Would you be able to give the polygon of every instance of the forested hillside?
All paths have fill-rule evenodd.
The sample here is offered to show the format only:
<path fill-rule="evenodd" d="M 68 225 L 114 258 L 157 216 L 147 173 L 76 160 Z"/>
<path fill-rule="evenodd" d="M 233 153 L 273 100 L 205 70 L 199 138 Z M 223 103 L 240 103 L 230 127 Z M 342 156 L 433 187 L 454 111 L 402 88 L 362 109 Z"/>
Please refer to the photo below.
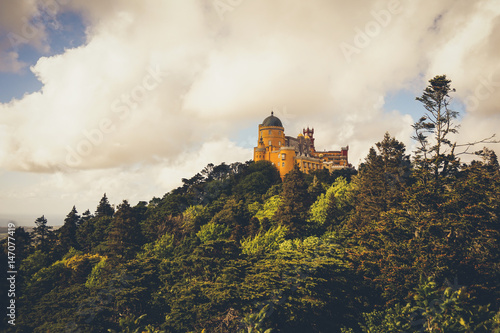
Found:
<path fill-rule="evenodd" d="M 411 157 L 401 142 L 387 134 L 371 148 L 359 170 L 344 169 L 329 173 L 326 169 L 304 175 L 297 167 L 282 180 L 274 166 L 266 161 L 215 165 L 210 164 L 191 178 L 182 180 L 182 186 L 158 198 L 132 206 L 125 200 L 116 207 L 111 206 L 105 194 L 94 212 L 78 212 L 75 207 L 69 212 L 62 227 L 53 232 L 42 215 L 32 233 L 16 228 L 16 258 L 19 268 L 16 290 L 17 314 L 15 327 L 4 323 L 7 332 L 341 332 L 500 332 L 500 243 L 500 167 L 495 153 L 487 149 L 477 150 L 475 162 L 462 163 L 458 155 L 459 145 L 452 140 L 457 114 L 448 109 L 450 81 L 441 76 L 433 79 L 419 99 L 424 105 L 423 116 L 414 126 L 418 149 Z M 6 278 L 2 278 L 2 294 L 8 289 Z M 6 241 L 2 261 L 7 262 Z"/>

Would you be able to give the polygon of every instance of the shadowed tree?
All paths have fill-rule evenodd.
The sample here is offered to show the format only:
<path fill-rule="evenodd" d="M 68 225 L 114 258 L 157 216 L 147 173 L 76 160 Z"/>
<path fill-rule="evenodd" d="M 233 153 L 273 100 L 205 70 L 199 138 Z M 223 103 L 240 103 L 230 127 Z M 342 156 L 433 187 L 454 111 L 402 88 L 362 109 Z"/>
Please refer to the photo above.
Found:
<path fill-rule="evenodd" d="M 367 223 L 371 220 L 377 220 L 381 213 L 393 208 L 398 207 L 402 200 L 404 191 L 409 182 L 411 166 L 409 156 L 405 154 L 405 145 L 386 133 L 383 140 L 380 142 L 376 143 L 376 149 L 372 147 L 364 163 L 360 166 L 358 175 L 353 178 L 354 191 L 353 195 L 356 211 L 352 220 L 356 225 L 361 225 Z"/>
<path fill-rule="evenodd" d="M 311 203 L 310 196 L 303 172 L 302 173 L 296 164 L 293 170 L 286 174 L 283 183 L 282 202 L 276 214 L 276 220 L 288 229 L 290 237 L 302 236 L 306 231 L 306 223 L 308 216 L 308 211 Z"/>
<path fill-rule="evenodd" d="M 58 230 L 60 247 L 62 253 L 66 253 L 71 247 L 78 249 L 79 247 L 78 243 L 76 239 L 76 235 L 78 224 L 80 220 L 80 216 L 79 216 L 75 206 L 74 205 L 72 209 L 67 216 L 64 221 L 64 225 Z"/>
<path fill-rule="evenodd" d="M 115 212 L 113 207 L 109 204 L 109 201 L 106 195 L 106 193 L 104 193 L 103 197 L 102 197 L 96 210 L 95 215 L 97 217 L 107 216 L 112 217 L 114 213 Z"/>
<path fill-rule="evenodd" d="M 112 221 L 108 239 L 109 252 L 116 257 L 131 258 L 140 247 L 141 245 L 142 237 L 140 225 L 134 213 L 133 209 L 125 199 L 119 206 Z"/>
<path fill-rule="evenodd" d="M 47 219 L 46 219 L 43 214 L 42 216 L 36 219 L 35 221 L 36 227 L 33 229 L 33 233 L 38 244 L 39 249 L 44 253 L 47 253 L 49 249 L 48 248 L 50 238 L 52 231 L 51 232 L 52 226 L 47 226 Z"/>

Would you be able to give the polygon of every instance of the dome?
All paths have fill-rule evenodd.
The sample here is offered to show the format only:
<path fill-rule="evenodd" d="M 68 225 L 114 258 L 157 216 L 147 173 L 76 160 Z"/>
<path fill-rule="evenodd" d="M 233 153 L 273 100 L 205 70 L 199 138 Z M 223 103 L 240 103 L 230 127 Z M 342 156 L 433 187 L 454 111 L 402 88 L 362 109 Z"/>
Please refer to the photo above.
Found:
<path fill-rule="evenodd" d="M 265 118 L 262 124 L 262 126 L 270 126 L 283 127 L 282 123 L 279 118 L 275 117 L 273 114 L 273 112 L 271 112 L 271 116 Z"/>

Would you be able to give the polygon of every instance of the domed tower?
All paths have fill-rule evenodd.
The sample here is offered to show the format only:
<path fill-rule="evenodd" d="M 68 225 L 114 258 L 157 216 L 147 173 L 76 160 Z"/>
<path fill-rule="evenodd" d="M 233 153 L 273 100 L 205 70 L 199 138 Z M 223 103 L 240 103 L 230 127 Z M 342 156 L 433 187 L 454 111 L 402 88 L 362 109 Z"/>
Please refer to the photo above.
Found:
<path fill-rule="evenodd" d="M 265 160 L 271 160 L 270 153 L 274 150 L 278 150 L 285 145 L 285 139 L 284 128 L 280 119 L 274 116 L 274 112 L 271 112 L 271 115 L 264 119 L 264 121 L 259 125 L 258 144 L 256 148 L 254 148 L 254 161 Z"/>
<path fill-rule="evenodd" d="M 282 179 L 288 172 L 292 170 L 295 163 L 295 158 L 296 154 L 294 144 L 290 145 L 284 132 L 284 128 L 279 118 L 274 116 L 272 111 L 271 115 L 264 119 L 264 121 L 259 126 L 258 142 L 257 147 L 254 148 L 254 161 L 259 161 L 263 160 L 270 161 L 278 170 Z"/>

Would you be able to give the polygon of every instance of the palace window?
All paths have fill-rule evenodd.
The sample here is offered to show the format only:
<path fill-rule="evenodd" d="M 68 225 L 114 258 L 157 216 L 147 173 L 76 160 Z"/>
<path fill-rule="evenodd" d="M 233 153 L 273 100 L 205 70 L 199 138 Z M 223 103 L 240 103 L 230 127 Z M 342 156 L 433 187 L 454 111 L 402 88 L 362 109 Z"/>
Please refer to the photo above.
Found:
<path fill-rule="evenodd" d="M 282 161 L 283 160 L 287 159 L 286 158 L 286 154 L 282 153 L 284 154 L 281 154 Z"/>
<path fill-rule="evenodd" d="M 272 141 L 270 139 L 268 142 L 269 147 L 270 146 L 272 145 Z"/>
<path fill-rule="evenodd" d="M 271 135 L 272 134 L 272 130 L 269 130 L 269 133 L 267 134 Z"/>
<path fill-rule="evenodd" d="M 282 167 L 286 166 L 285 165 L 285 162 L 282 162 Z"/>

